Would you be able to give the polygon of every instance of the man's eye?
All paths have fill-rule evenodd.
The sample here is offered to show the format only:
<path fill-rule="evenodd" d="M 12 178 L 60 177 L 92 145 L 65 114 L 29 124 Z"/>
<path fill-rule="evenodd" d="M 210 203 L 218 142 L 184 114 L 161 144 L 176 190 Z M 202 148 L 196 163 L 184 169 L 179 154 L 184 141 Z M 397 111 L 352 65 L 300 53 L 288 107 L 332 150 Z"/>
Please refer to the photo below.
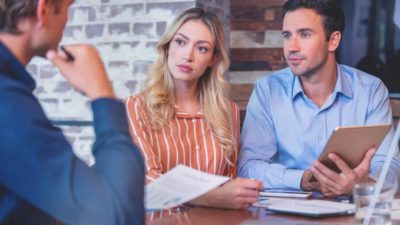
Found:
<path fill-rule="evenodd" d="M 286 33 L 285 33 L 283 34 L 282 35 L 283 39 L 287 40 L 290 39 L 291 35 Z"/>
<path fill-rule="evenodd" d="M 307 32 L 303 32 L 300 34 L 302 38 L 307 38 L 311 36 L 311 33 Z"/>

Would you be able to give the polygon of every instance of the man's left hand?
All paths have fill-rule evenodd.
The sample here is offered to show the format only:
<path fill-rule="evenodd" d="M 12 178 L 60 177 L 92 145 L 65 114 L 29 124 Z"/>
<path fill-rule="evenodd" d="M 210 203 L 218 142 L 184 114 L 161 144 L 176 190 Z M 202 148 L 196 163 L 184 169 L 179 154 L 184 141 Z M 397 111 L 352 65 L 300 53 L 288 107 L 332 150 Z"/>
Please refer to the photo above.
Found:
<path fill-rule="evenodd" d="M 340 157 L 333 153 L 330 153 L 328 156 L 337 166 L 341 171 L 341 173 L 338 173 L 330 169 L 321 163 L 320 161 L 316 160 L 311 168 L 311 170 L 316 179 L 320 182 L 320 191 L 326 196 L 331 197 L 340 195 L 345 194 L 351 194 L 353 186 L 356 181 L 364 180 L 368 180 L 369 176 L 369 172 L 371 160 L 376 151 L 376 148 L 370 148 L 367 152 L 360 164 L 353 169 L 350 168 L 345 161 L 343 161 Z"/>

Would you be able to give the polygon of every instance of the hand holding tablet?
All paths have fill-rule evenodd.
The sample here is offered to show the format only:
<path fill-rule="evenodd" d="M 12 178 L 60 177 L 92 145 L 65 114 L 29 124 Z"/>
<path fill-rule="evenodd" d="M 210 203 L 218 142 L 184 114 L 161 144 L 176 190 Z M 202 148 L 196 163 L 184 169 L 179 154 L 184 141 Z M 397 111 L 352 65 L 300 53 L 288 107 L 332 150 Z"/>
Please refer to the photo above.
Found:
<path fill-rule="evenodd" d="M 346 162 L 351 169 L 355 168 L 362 160 L 369 149 L 374 148 L 378 149 L 379 146 L 390 129 L 392 124 L 387 124 L 385 125 L 359 126 L 345 127 L 339 127 L 334 130 L 318 160 L 333 171 L 340 173 L 340 169 L 336 165 L 328 156 L 330 153 L 334 153 Z M 315 177 L 311 177 L 310 181 L 316 181 Z"/>

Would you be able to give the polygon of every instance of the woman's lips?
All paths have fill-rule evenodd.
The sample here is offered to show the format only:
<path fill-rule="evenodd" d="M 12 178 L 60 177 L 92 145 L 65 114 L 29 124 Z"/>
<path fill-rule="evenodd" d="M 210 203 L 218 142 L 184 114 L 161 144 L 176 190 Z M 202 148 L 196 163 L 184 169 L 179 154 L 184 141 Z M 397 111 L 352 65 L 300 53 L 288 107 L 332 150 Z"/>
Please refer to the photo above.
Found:
<path fill-rule="evenodd" d="M 181 71 L 187 73 L 192 72 L 193 70 L 193 68 L 191 66 L 187 65 L 186 65 L 180 64 L 182 65 L 178 65 L 178 67 L 180 70 Z"/>

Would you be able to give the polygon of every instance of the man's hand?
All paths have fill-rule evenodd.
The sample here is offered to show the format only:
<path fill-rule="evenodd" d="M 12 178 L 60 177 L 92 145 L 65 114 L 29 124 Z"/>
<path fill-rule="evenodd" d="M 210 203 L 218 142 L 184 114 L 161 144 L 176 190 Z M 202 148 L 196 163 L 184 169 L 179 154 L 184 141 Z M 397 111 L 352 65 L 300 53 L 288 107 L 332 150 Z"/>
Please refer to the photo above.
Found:
<path fill-rule="evenodd" d="M 312 191 L 319 190 L 319 185 L 317 181 L 310 182 L 310 180 L 313 175 L 311 171 L 309 170 L 305 170 L 305 172 L 303 174 L 301 181 L 301 185 L 300 185 L 302 190 L 305 191 Z"/>
<path fill-rule="evenodd" d="M 362 161 L 358 166 L 353 169 L 350 168 L 340 157 L 333 153 L 330 153 L 328 156 L 337 166 L 341 171 L 341 173 L 337 173 L 331 170 L 317 160 L 311 168 L 311 170 L 317 180 L 319 181 L 320 185 L 319 190 L 326 196 L 337 196 L 343 194 L 351 194 L 353 186 L 356 181 L 366 180 L 370 179 L 368 178 L 371 160 L 376 151 L 376 148 L 370 148 L 367 152 Z"/>
<path fill-rule="evenodd" d="M 104 66 L 96 49 L 89 45 L 71 45 L 64 48 L 73 55 L 74 59 L 73 61 L 68 61 L 64 52 L 57 53 L 55 50 L 49 50 L 46 55 L 49 60 L 57 67 L 58 67 L 64 76 L 76 90 L 86 95 L 93 100 L 98 98 L 107 97 L 115 98 L 115 95 L 108 79 Z"/>

